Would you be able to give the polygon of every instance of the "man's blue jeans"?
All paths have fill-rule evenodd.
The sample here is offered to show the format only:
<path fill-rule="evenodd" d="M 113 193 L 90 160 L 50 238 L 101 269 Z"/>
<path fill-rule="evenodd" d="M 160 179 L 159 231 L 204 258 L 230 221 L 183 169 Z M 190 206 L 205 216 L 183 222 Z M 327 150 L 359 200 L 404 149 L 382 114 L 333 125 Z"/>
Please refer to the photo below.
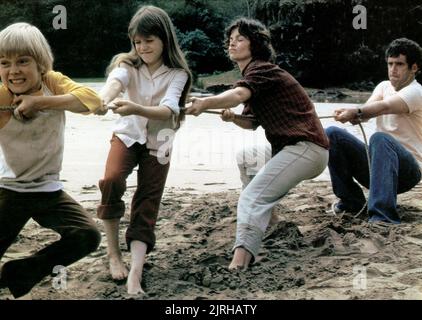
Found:
<path fill-rule="evenodd" d="M 404 193 L 414 187 L 421 179 L 421 170 L 413 155 L 408 151 L 393 137 L 385 133 L 377 132 L 370 137 L 369 147 L 371 170 L 369 179 L 368 163 L 364 143 L 343 129 L 336 127 L 330 127 L 325 130 L 330 140 L 329 161 L 328 165 L 334 194 L 341 200 L 338 205 L 340 209 L 350 212 L 357 212 L 362 208 L 365 202 L 363 191 L 356 181 L 369 189 L 368 210 L 370 217 L 370 221 L 384 221 L 394 223 L 401 223 L 397 211 L 397 194 Z"/>

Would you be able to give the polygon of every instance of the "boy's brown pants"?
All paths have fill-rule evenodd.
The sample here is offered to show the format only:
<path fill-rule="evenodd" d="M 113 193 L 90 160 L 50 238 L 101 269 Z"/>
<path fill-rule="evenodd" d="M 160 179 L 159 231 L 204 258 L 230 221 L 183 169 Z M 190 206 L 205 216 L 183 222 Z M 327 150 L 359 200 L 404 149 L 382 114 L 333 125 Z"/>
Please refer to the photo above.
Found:
<path fill-rule="evenodd" d="M 96 250 L 100 242 L 100 234 L 93 221 L 79 204 L 63 191 L 48 192 L 21 193 L 0 188 L 0 259 L 15 240 L 19 233 L 31 217 L 41 226 L 55 231 L 61 235 L 60 239 L 27 258 L 5 262 L 0 272 L 0 287 L 8 287 L 15 298 L 25 295 L 39 282 L 46 276 L 53 273 L 54 266 L 67 266 Z"/>

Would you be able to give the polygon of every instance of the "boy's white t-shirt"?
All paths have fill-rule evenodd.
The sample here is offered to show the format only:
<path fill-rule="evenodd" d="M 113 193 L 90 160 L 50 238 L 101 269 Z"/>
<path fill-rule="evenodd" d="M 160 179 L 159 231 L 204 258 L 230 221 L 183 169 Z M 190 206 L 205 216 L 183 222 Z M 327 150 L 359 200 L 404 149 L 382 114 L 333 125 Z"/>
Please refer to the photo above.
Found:
<path fill-rule="evenodd" d="M 377 131 L 388 133 L 401 143 L 406 149 L 412 153 L 418 162 L 422 171 L 422 86 L 415 79 L 412 83 L 398 91 L 395 90 L 390 81 L 382 81 L 375 89 L 373 95 L 381 96 L 384 99 L 393 95 L 397 95 L 405 101 L 409 109 L 409 113 L 403 114 L 391 114 L 379 116 L 376 119 Z"/>
<path fill-rule="evenodd" d="M 60 172 L 62 167 L 64 144 L 65 120 L 65 110 L 46 109 L 38 113 L 36 117 L 28 121 L 23 122 L 11 117 L 0 130 L 0 187 L 18 192 L 52 192 L 60 190 L 64 187 L 60 180 Z M 71 94 L 81 102 L 89 111 L 94 111 L 102 104 L 99 96 L 91 89 L 75 82 L 59 72 L 49 71 L 43 77 L 43 82 L 41 90 L 32 94 L 36 96 L 52 96 L 66 94 Z M 13 99 L 11 93 L 3 83 L 0 87 L 0 105 L 10 105 Z"/>
<path fill-rule="evenodd" d="M 64 110 L 45 110 L 38 113 L 38 116 L 26 122 L 21 121 L 11 117 L 7 124 L 0 131 L 0 187 L 17 192 L 52 192 L 60 190 L 64 187 L 59 178 L 59 173 L 62 167 L 64 144 L 65 114 Z M 43 92 L 44 96 L 52 96 L 51 91 L 43 84 Z"/>

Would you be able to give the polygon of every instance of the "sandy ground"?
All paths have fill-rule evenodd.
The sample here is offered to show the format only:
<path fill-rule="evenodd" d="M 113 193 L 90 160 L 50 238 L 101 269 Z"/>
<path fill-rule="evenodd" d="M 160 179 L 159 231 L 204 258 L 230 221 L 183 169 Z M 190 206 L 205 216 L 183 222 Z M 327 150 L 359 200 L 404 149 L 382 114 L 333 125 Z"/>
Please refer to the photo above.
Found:
<path fill-rule="evenodd" d="M 403 224 L 395 226 L 381 224 L 369 225 L 363 215 L 357 218 L 346 215 L 336 216 L 327 212 L 335 199 L 326 172 L 315 180 L 302 182 L 287 195 L 276 208 L 280 222 L 268 228 L 258 260 L 247 272 L 229 272 L 226 267 L 230 261 L 236 223 L 236 208 L 240 185 L 235 160 L 235 150 L 245 144 L 266 142 L 261 129 L 253 132 L 236 129 L 233 125 L 224 123 L 212 115 L 203 115 L 198 118 L 189 118 L 179 132 L 175 143 L 172 164 L 157 224 L 157 246 L 148 257 L 143 282 L 147 294 L 134 299 L 422 299 L 422 216 L 421 185 L 398 198 Z M 83 205 L 94 218 L 103 235 L 99 250 L 66 269 L 66 285 L 49 276 L 32 290 L 33 299 L 127 299 L 124 283 L 115 282 L 109 277 L 105 238 L 101 221 L 94 216 L 100 197 L 97 183 L 103 173 L 113 121 L 117 116 L 110 114 L 104 117 L 68 114 L 65 155 L 62 177 L 66 190 Z M 4 256 L 2 262 L 27 256 L 57 239 L 57 235 L 30 221 Z M 129 219 L 129 207 L 136 180 L 133 174 L 128 181 L 128 190 L 125 196 L 127 210 L 121 225 L 121 247 L 125 250 L 124 235 Z M 320 115 L 330 114 L 335 105 L 318 104 L 317 108 Z M 0 290 L 0 299 L 8 299 L 8 290 Z M 129 265 L 130 255 L 124 250 L 124 261 Z M 368 136 L 373 130 L 373 124 L 366 124 Z M 354 127 L 346 127 L 359 136 L 359 130 Z M 330 125 L 330 120 L 323 120 L 324 127 Z"/>

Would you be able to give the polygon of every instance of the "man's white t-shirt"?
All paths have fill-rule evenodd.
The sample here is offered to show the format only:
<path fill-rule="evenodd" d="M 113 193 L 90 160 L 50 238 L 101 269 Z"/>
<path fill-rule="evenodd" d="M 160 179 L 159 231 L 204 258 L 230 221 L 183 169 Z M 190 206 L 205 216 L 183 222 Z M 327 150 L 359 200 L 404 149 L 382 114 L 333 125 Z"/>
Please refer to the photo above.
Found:
<path fill-rule="evenodd" d="M 401 143 L 406 149 L 412 153 L 418 162 L 422 171 L 422 86 L 415 79 L 412 83 L 398 91 L 395 90 L 390 81 L 383 81 L 374 90 L 373 95 L 380 96 L 384 99 L 397 94 L 407 105 L 409 109 L 409 113 L 403 114 L 391 114 L 379 116 L 376 119 L 377 131 L 388 133 Z"/>

